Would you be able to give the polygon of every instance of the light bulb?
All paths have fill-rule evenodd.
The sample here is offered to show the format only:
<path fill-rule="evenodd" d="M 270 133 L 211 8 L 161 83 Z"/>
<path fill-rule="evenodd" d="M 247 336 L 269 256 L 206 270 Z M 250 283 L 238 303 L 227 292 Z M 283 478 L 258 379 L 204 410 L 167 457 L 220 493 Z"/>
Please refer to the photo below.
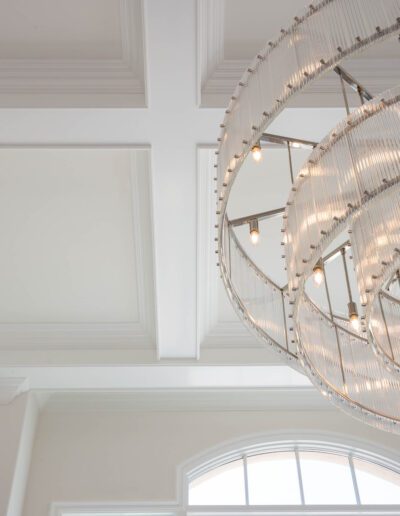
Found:
<path fill-rule="evenodd" d="M 360 329 L 360 323 L 356 304 L 352 301 L 351 300 L 348 304 L 349 320 L 353 330 L 358 332 Z"/>
<path fill-rule="evenodd" d="M 313 269 L 313 279 L 316 286 L 319 287 L 322 283 L 324 279 L 324 274 L 323 265 L 321 260 L 319 260 L 316 264 Z"/>
<path fill-rule="evenodd" d="M 256 218 L 255 220 L 251 220 L 249 224 L 250 230 L 250 236 L 251 242 L 255 245 L 258 243 L 259 239 L 259 228 L 258 221 Z"/>
<path fill-rule="evenodd" d="M 259 162 L 262 158 L 262 153 L 260 143 L 258 143 L 254 145 L 251 150 L 253 158 L 256 162 Z"/>
<path fill-rule="evenodd" d="M 360 328 L 360 322 L 358 318 L 358 315 L 354 314 L 350 317 L 350 319 L 351 325 L 354 330 L 358 332 Z"/>
<path fill-rule="evenodd" d="M 301 148 L 301 144 L 297 142 L 292 142 L 292 144 L 291 144 L 293 148 Z"/>
<path fill-rule="evenodd" d="M 259 232 L 255 230 L 252 230 L 250 234 L 251 241 L 255 246 L 258 243 L 259 239 Z"/>

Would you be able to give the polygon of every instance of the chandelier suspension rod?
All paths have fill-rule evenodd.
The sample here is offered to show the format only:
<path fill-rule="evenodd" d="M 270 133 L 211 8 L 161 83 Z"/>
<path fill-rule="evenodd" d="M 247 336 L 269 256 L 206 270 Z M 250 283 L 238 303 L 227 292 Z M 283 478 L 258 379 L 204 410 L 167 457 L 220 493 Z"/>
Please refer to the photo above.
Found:
<path fill-rule="evenodd" d="M 342 258 L 345 275 L 347 290 L 348 292 L 349 302 L 353 302 L 351 289 L 349 280 L 348 271 L 345 254 L 346 252 L 345 248 L 342 248 L 341 251 Z"/>
<path fill-rule="evenodd" d="M 344 242 L 323 257 L 322 256 L 322 260 L 324 263 L 329 261 L 333 258 L 337 256 L 338 253 L 342 252 L 342 249 L 346 250 L 345 249 L 351 246 L 351 244 L 349 240 L 348 240 Z"/>
<path fill-rule="evenodd" d="M 281 294 L 282 306 L 283 314 L 284 328 L 285 342 L 287 351 L 289 351 L 289 341 L 287 324 L 286 313 L 285 301 L 284 294 L 285 296 L 283 289 L 281 289 Z"/>
<path fill-rule="evenodd" d="M 252 221 L 257 220 L 259 221 L 268 219 L 273 218 L 285 212 L 285 208 L 283 207 L 263 212 L 258 213 L 251 215 L 234 219 L 228 221 L 229 225 L 234 227 L 243 225 L 248 224 Z"/>
<path fill-rule="evenodd" d="M 345 107 L 347 115 L 350 115 L 350 111 L 347 94 L 344 81 L 343 76 L 340 72 L 339 74 L 340 80 L 342 93 L 345 105 Z"/>
<path fill-rule="evenodd" d="M 378 299 L 382 317 L 384 323 L 386 336 L 388 341 L 389 346 L 392 359 L 392 360 L 396 359 L 394 357 L 394 353 L 393 349 L 390 335 L 388 327 L 387 322 L 382 303 L 381 294 L 379 291 L 378 295 Z"/>
<path fill-rule="evenodd" d="M 290 174 L 291 182 L 292 186 L 294 181 L 293 171 L 293 167 L 291 151 L 291 147 L 289 142 L 287 142 L 288 157 L 289 163 L 289 168 Z"/>
<path fill-rule="evenodd" d="M 362 104 L 366 101 L 372 100 L 373 96 L 370 92 L 345 70 L 341 66 L 335 66 L 334 71 L 340 76 L 343 87 L 344 87 L 344 82 L 348 84 L 359 96 Z"/>
<path fill-rule="evenodd" d="M 330 318 L 335 328 L 335 334 L 338 353 L 340 365 L 341 373 L 344 389 L 347 391 L 345 374 L 343 365 L 342 354 L 339 337 L 337 325 L 335 324 L 333 311 L 331 301 L 328 285 L 326 270 L 323 276 L 326 294 L 328 305 Z"/>
<path fill-rule="evenodd" d="M 268 133 L 263 133 L 260 137 L 260 142 L 277 144 L 284 146 L 290 145 L 293 147 L 304 148 L 308 148 L 312 149 L 316 147 L 318 143 L 313 141 L 296 138 Z"/>

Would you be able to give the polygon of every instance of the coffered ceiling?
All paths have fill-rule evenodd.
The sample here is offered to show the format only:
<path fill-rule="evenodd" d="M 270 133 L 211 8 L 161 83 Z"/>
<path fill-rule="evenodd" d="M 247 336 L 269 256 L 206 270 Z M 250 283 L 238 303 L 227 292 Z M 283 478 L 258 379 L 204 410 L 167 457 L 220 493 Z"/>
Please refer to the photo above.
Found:
<path fill-rule="evenodd" d="M 2 245 L 0 257 L 0 349 L 50 349 L 155 347 L 153 280 L 150 210 L 148 152 L 126 148 L 43 148 L 10 148 L 0 150 L 0 230 Z"/>
<path fill-rule="evenodd" d="M 145 84 L 143 58 L 143 41 L 142 4 L 140 0 L 70 0 L 38 0 L 30 3 L 25 0 L 0 0 L 0 106 L 35 107 L 122 106 L 145 107 Z"/>
<path fill-rule="evenodd" d="M 243 363 L 261 367 L 254 386 L 250 369 L 244 381 L 249 387 L 262 386 L 279 359 L 259 344 L 238 319 L 228 299 L 216 266 L 214 168 L 216 142 L 227 101 L 248 62 L 266 40 L 275 38 L 282 26 L 288 26 L 304 0 L 107 0 L 0 0 L 0 249 L 0 366 L 0 376 L 9 376 L 18 387 L 31 377 L 35 388 L 78 388 L 145 388 L 154 383 L 162 387 L 217 387 L 221 370 L 210 367 L 216 364 L 226 367 L 223 387 L 235 385 L 243 375 Z M 336 76 L 327 76 L 299 99 L 296 109 L 286 109 L 269 130 L 276 133 L 319 140 L 344 114 Z M 231 197 L 230 216 L 240 216 L 281 205 L 285 200 L 289 173 L 284 150 L 267 152 L 259 169 L 247 163 Z M 400 81 L 397 41 L 393 41 L 348 64 L 350 70 L 373 91 Z M 279 242 L 280 223 L 263 228 L 260 246 L 251 250 L 256 261 L 280 282 L 284 280 L 281 257 L 268 252 L 272 242 Z M 143 364 L 163 365 L 163 373 L 139 369 Z M 248 249 L 248 227 L 237 232 Z M 291 370 L 282 366 L 278 377 L 290 380 Z M 174 382 L 160 382 L 161 376 L 170 374 Z M 298 168 L 304 155 L 294 156 Z M 254 191 L 253 180 L 263 187 Z"/>
<path fill-rule="evenodd" d="M 146 30 L 145 2 L 141 0 L 88 0 L 84 2 L 77 0 L 38 0 L 34 2 L 23 0 L 0 0 L 0 107 L 145 107 L 148 103 L 146 68 L 148 61 L 145 42 Z M 234 88 L 250 61 L 266 42 L 277 38 L 281 28 L 289 25 L 294 15 L 304 7 L 304 0 L 286 0 L 277 3 L 270 0 L 199 0 L 197 4 L 198 64 L 198 101 L 202 106 L 225 107 Z M 373 92 L 381 91 L 400 78 L 397 41 L 389 41 L 350 61 L 345 66 Z M 336 74 L 327 74 L 325 78 L 309 89 L 297 99 L 295 105 L 312 106 L 341 105 Z M 159 38 L 169 37 L 168 27 L 163 27 Z"/>

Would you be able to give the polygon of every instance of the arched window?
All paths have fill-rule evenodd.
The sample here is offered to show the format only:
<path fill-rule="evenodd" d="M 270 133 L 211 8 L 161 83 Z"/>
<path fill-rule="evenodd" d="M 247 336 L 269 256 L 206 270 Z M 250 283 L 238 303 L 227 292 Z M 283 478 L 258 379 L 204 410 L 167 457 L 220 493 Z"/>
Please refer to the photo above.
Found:
<path fill-rule="evenodd" d="M 281 444 L 243 448 L 216 458 L 190 472 L 188 487 L 188 506 L 283 506 L 327 505 L 336 506 L 385 505 L 400 505 L 400 466 L 389 459 L 364 451 L 344 446 L 305 442 L 286 442 Z"/>

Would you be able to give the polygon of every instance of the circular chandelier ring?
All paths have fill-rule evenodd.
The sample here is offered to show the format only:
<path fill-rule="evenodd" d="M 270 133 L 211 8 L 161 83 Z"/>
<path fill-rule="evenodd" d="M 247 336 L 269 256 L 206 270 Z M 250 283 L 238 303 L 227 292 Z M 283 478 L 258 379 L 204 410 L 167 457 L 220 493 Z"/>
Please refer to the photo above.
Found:
<path fill-rule="evenodd" d="M 258 141 L 263 131 L 284 108 L 289 100 L 313 81 L 336 66 L 341 60 L 398 31 L 400 27 L 400 0 L 390 0 L 384 3 L 373 0 L 354 0 L 350 3 L 342 0 L 323 0 L 313 3 L 302 15 L 295 17 L 294 23 L 289 29 L 281 31 L 281 35 L 276 42 L 269 42 L 265 49 L 257 55 L 241 80 L 232 97 L 222 124 L 218 150 L 217 179 L 218 251 L 220 268 L 223 281 L 235 308 L 250 328 L 277 351 L 284 354 L 289 360 L 293 360 L 292 353 L 287 353 L 283 347 L 265 331 L 260 331 L 260 327 L 243 304 L 236 290 L 232 280 L 227 248 L 224 244 L 226 237 L 230 243 L 226 212 L 229 194 L 238 172 L 246 156 Z M 367 24 L 358 23 L 360 19 L 367 20 Z M 347 24 L 351 19 L 355 20 L 355 25 Z M 367 9 L 370 16 L 363 17 Z"/>

